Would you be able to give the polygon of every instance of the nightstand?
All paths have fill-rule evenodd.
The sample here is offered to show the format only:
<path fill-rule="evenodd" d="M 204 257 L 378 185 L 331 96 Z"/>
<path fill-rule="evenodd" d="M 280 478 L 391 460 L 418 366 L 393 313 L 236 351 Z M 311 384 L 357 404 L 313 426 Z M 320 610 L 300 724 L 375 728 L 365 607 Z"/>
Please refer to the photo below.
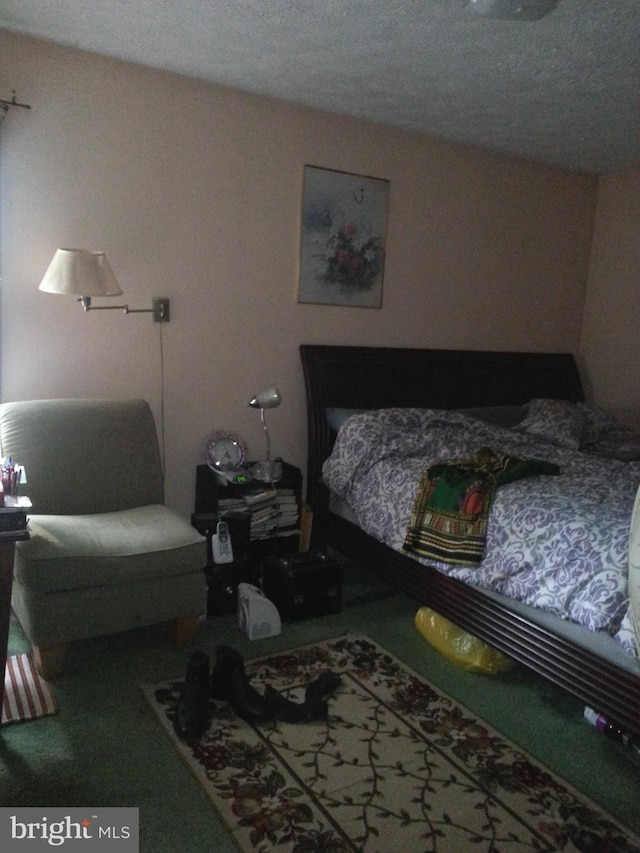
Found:
<path fill-rule="evenodd" d="M 237 604 L 237 585 L 242 582 L 257 584 L 260 580 L 263 561 L 268 558 L 288 555 L 298 552 L 300 543 L 300 516 L 302 485 L 302 474 L 299 468 L 284 462 L 282 477 L 274 486 L 254 480 L 246 484 L 222 484 L 212 469 L 206 464 L 198 465 L 196 471 L 195 509 L 190 522 L 207 540 L 207 563 L 206 572 L 209 591 L 207 616 L 234 611 Z M 233 563 L 216 564 L 213 559 L 211 541 L 218 522 L 224 519 L 228 524 L 234 556 Z"/>

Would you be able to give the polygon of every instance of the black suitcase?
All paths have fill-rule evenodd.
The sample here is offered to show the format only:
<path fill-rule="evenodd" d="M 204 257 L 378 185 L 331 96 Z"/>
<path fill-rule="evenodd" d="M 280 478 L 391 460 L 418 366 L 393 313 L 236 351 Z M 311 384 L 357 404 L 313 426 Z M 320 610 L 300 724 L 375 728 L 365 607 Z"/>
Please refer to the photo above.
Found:
<path fill-rule="evenodd" d="M 336 613 L 340 611 L 341 605 L 343 578 L 343 565 L 335 559 L 323 553 L 317 552 L 306 552 L 287 556 L 267 558 L 263 563 L 262 572 L 262 586 L 265 596 L 275 604 L 283 622 L 293 622 Z"/>

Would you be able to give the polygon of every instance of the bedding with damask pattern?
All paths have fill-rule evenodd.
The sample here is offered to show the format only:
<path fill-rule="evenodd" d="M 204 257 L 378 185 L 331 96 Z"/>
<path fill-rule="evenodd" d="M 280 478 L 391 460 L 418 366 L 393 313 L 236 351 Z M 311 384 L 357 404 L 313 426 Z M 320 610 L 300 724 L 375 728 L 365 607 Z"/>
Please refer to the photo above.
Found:
<path fill-rule="evenodd" d="M 623 433 L 627 456 L 611 459 L 611 441 L 617 427 L 596 410 L 570 404 L 563 410 L 560 401 L 532 401 L 519 422 L 512 428 L 490 424 L 464 413 L 430 409 L 384 409 L 350 415 L 340 427 L 333 451 L 323 466 L 323 479 L 333 496 L 346 503 L 359 525 L 374 538 L 401 552 L 422 472 L 434 462 L 465 459 L 484 446 L 521 457 L 548 461 L 560 466 L 559 476 L 532 476 L 498 488 L 493 499 L 486 536 L 486 551 L 478 566 L 447 564 L 421 557 L 415 558 L 465 582 L 490 589 L 596 631 L 605 630 L 615 636 L 627 652 L 637 654 L 628 608 L 627 564 L 631 513 L 640 478 L 640 461 L 621 461 L 629 457 L 630 435 Z"/>

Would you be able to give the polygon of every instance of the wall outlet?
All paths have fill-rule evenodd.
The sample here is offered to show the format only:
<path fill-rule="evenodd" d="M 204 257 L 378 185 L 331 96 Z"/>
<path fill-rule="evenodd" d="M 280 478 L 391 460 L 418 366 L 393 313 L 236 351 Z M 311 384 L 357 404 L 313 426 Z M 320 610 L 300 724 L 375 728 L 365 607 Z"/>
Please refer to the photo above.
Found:
<path fill-rule="evenodd" d="M 152 300 L 152 306 L 154 322 L 170 322 L 170 302 L 169 298 L 153 297 Z"/>

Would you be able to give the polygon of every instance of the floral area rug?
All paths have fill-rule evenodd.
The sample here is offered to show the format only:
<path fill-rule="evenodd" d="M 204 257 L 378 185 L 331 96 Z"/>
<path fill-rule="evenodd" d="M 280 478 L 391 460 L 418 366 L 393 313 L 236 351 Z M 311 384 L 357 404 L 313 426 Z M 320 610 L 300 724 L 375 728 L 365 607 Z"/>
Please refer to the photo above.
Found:
<path fill-rule="evenodd" d="M 305 686 L 326 670 L 341 675 L 341 684 L 330 699 L 327 720 L 298 724 L 277 722 L 252 726 L 236 717 L 227 705 L 217 702 L 206 734 L 199 741 L 183 742 L 175 736 L 171 717 L 182 685 L 179 680 L 143 688 L 147 699 L 185 761 L 207 793 L 241 851 L 279 851 L 297 853 L 352 851 L 461 853 L 465 851 L 640 851 L 640 839 L 482 721 L 366 637 L 349 635 L 247 662 L 246 671 L 253 686 L 260 691 L 269 684 L 298 703 L 303 700 Z"/>

